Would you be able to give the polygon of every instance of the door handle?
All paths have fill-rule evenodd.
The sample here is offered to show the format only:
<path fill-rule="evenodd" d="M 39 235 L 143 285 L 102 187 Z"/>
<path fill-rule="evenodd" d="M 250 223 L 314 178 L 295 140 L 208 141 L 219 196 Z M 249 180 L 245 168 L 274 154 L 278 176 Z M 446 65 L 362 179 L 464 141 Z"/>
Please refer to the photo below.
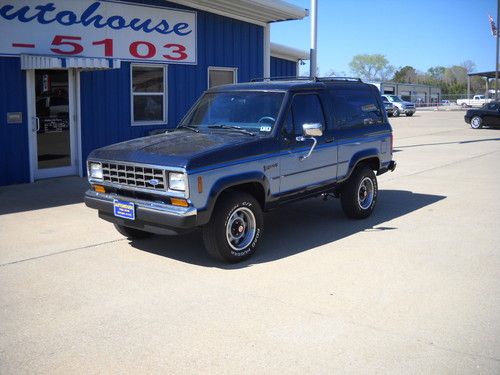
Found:
<path fill-rule="evenodd" d="M 334 137 L 330 137 L 329 139 L 328 137 L 325 141 L 325 143 L 331 143 L 335 140 Z"/>
<path fill-rule="evenodd" d="M 40 121 L 39 117 L 37 117 L 35 116 L 34 118 L 36 126 L 35 129 L 32 129 L 37 132 L 40 131 Z"/>

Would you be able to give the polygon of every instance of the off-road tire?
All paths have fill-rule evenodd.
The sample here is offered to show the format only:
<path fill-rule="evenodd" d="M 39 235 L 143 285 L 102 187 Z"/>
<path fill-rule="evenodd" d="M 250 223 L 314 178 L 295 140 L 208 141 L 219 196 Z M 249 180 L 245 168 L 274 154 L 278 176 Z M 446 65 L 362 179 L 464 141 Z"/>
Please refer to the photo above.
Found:
<path fill-rule="evenodd" d="M 376 204 L 378 195 L 378 186 L 375 174 L 371 169 L 366 166 L 361 166 L 355 170 L 341 191 L 341 205 L 346 216 L 353 219 L 363 219 L 369 217 L 372 213 Z M 373 194 L 371 201 L 364 201 L 360 199 L 362 192 L 361 184 L 364 183 L 370 184 L 366 179 L 370 181 L 373 189 L 371 193 Z M 367 204 L 363 208 L 363 203 Z"/>
<path fill-rule="evenodd" d="M 472 129 L 478 129 L 482 128 L 482 118 L 479 116 L 473 116 L 471 120 L 470 125 Z"/>
<path fill-rule="evenodd" d="M 124 236 L 131 240 L 136 239 L 143 239 L 152 236 L 152 233 L 133 228 L 132 228 L 117 224 L 113 224 L 118 232 Z"/>
<path fill-rule="evenodd" d="M 230 192 L 222 195 L 218 200 L 215 207 L 210 222 L 203 227 L 203 239 L 205 247 L 209 255 L 218 260 L 233 263 L 239 262 L 247 259 L 254 254 L 262 237 L 264 220 L 261 207 L 257 200 L 251 195 L 243 192 Z M 248 244 L 240 249 L 236 249 L 231 246 L 238 246 L 230 242 L 228 231 L 231 231 L 231 221 L 238 214 L 247 215 L 247 224 L 244 230 L 241 234 L 243 239 L 241 246 L 248 242 Z M 254 218 L 254 234 L 251 233 L 249 224 Z M 236 226 L 240 228 L 239 224 L 236 221 Z M 248 233 L 248 237 L 245 242 L 245 237 Z"/>

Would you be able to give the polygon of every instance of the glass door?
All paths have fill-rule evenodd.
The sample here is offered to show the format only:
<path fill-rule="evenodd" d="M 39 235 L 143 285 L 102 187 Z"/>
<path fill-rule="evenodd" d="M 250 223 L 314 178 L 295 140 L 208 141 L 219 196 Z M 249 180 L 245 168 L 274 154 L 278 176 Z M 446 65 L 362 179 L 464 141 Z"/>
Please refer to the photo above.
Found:
<path fill-rule="evenodd" d="M 34 130 L 36 137 L 34 144 L 36 150 L 34 154 L 35 178 L 43 178 L 77 174 L 77 168 L 75 158 L 75 133 L 73 121 L 73 107 L 72 102 L 74 98 L 73 91 L 74 87 L 73 74 L 70 70 L 35 70 L 34 79 L 34 95 L 35 99 Z"/>

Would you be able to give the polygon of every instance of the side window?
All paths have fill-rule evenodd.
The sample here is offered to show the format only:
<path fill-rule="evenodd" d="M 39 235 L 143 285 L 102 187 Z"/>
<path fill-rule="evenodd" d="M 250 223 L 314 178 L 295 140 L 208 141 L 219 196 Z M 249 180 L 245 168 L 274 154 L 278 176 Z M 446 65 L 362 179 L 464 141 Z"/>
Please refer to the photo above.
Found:
<path fill-rule="evenodd" d="M 375 96 L 370 90 L 365 89 L 361 90 L 357 88 L 345 89 L 332 89 L 330 93 L 332 97 L 334 115 L 338 126 L 343 127 L 350 127 L 362 125 L 368 125 L 382 123 L 383 121 L 383 113 Z"/>
<path fill-rule="evenodd" d="M 294 96 L 291 109 L 292 109 L 293 124 L 294 130 L 296 135 L 302 135 L 302 125 L 306 123 L 321 123 L 325 129 L 325 120 L 321 103 L 317 94 L 300 94 Z"/>

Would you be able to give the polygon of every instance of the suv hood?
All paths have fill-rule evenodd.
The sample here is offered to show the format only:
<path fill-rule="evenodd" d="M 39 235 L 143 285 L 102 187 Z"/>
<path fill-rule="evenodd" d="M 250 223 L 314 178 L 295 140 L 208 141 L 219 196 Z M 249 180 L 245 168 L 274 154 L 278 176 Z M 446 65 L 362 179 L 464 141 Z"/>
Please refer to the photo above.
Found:
<path fill-rule="evenodd" d="M 254 155 L 258 155 L 269 151 L 275 141 L 270 137 L 262 138 L 257 135 L 252 136 L 228 130 L 220 131 L 216 130 L 210 133 L 197 133 L 187 130 L 178 130 L 168 133 L 140 138 L 115 144 L 95 150 L 89 155 L 89 159 L 117 161 L 145 164 L 168 167 L 180 167 L 188 170 L 235 160 Z"/>

